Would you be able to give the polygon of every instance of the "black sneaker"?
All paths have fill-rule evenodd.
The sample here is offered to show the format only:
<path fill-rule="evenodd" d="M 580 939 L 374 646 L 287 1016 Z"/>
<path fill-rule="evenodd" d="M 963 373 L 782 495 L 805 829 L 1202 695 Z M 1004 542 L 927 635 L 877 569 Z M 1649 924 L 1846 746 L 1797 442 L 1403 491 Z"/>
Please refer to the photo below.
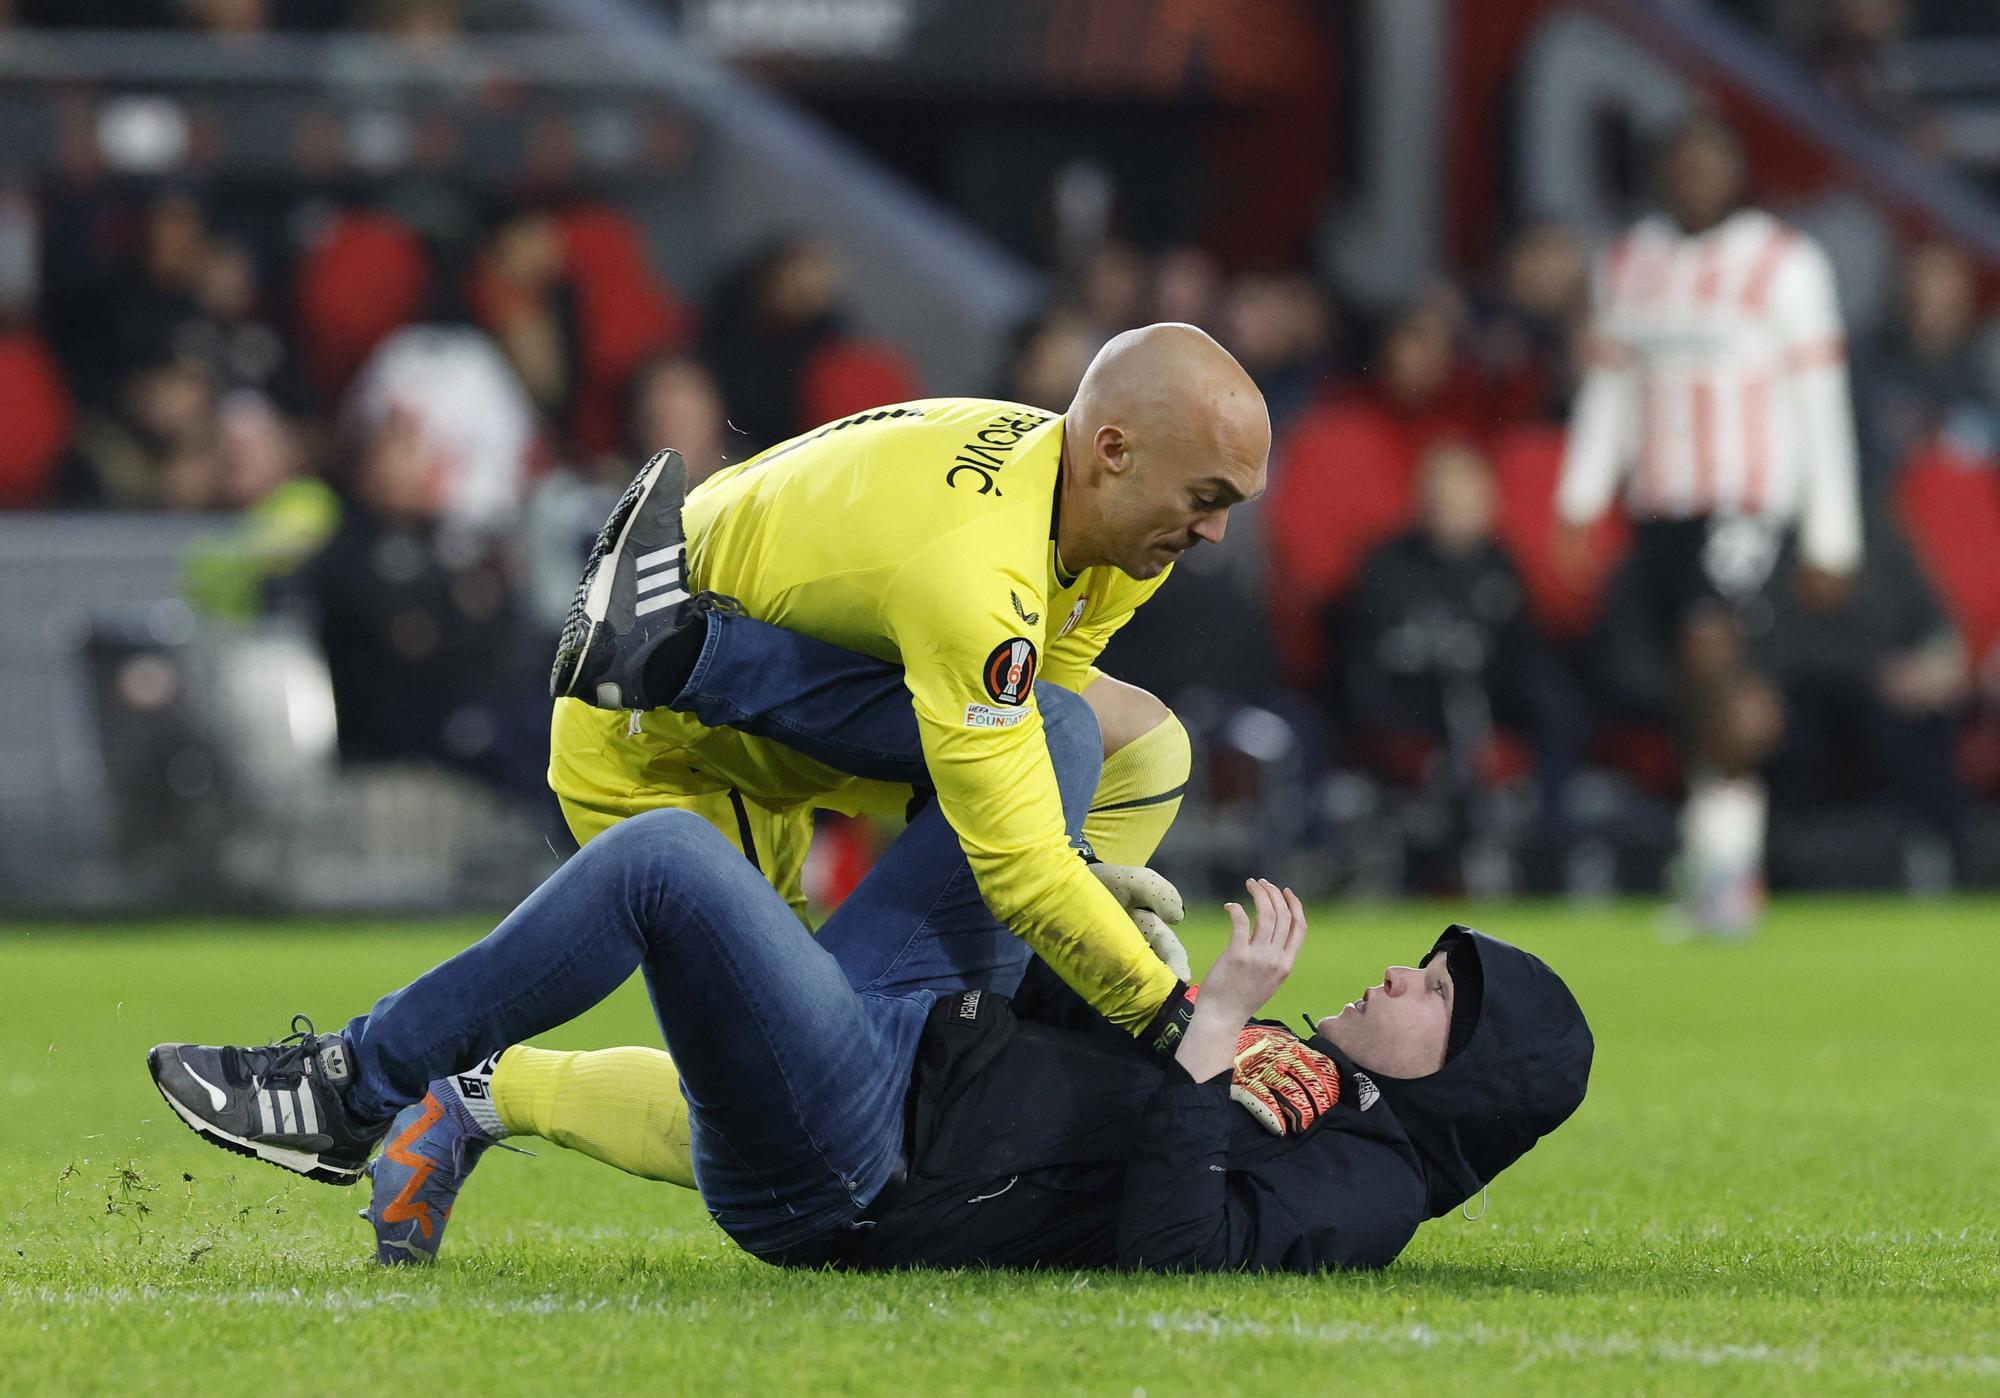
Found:
<path fill-rule="evenodd" d="M 264 1047 L 161 1044 L 149 1051 L 148 1066 L 161 1095 L 190 1128 L 213 1144 L 329 1184 L 350 1185 L 361 1177 L 372 1150 L 391 1123 L 358 1121 L 348 1110 L 343 1091 L 355 1078 L 347 1043 L 340 1034 L 317 1035 L 310 1020 L 295 1015 L 292 1035 Z"/>
<path fill-rule="evenodd" d="M 649 696 L 643 673 L 657 641 L 684 628 L 692 614 L 686 574 L 682 508 L 686 487 L 686 467 L 679 453 L 669 448 L 655 455 L 632 481 L 597 537 L 562 632 L 550 680 L 551 698 L 571 697 L 607 709 L 660 707 L 673 695 Z"/>

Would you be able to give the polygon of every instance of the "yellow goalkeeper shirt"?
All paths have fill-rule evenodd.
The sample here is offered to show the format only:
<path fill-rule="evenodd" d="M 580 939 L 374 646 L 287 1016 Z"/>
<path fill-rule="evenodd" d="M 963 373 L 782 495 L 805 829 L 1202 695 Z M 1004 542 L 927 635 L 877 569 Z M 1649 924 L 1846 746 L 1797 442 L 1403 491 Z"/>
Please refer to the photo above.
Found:
<path fill-rule="evenodd" d="M 1107 565 L 1067 576 L 1056 559 L 1053 522 L 1063 435 L 1062 417 L 1017 404 L 981 399 L 930 399 L 859 414 L 805 434 L 711 478 L 689 495 L 684 514 L 692 585 L 738 598 L 750 616 L 903 666 L 932 783 L 990 909 L 1103 1014 L 1136 1032 L 1159 1009 L 1175 982 L 1125 913 L 1069 848 L 1057 786 L 1031 687 L 1038 678 L 1081 692 L 1105 643 L 1165 578 L 1137 581 Z M 635 717 L 563 699 L 554 715 L 550 780 L 559 795 L 585 806 L 613 809 L 646 790 L 693 794 L 733 789 L 764 805 L 812 802 L 848 809 L 856 782 L 778 744 L 704 726 L 692 716 L 659 709 Z"/>

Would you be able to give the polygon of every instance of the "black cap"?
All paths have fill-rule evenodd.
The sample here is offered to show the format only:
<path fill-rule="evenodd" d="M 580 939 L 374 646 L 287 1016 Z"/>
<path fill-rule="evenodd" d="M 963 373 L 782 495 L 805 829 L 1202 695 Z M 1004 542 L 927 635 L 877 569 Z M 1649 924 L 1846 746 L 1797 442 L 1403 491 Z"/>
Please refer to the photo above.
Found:
<path fill-rule="evenodd" d="M 1441 938 L 1436 950 L 1443 950 L 1452 981 L 1453 991 L 1450 1030 L 1445 1062 L 1451 1061 L 1469 1042 L 1478 1023 L 1483 996 L 1484 979 L 1475 942 L 1462 928 L 1454 927 Z"/>

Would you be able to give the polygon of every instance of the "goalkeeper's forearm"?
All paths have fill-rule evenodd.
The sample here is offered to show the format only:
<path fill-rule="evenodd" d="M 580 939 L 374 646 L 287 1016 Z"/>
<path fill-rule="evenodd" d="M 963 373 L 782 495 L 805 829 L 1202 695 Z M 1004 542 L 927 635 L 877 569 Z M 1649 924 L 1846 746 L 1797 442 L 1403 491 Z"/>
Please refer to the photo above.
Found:
<path fill-rule="evenodd" d="M 1150 1042 L 1171 1031 L 1160 1051 L 1171 1054 L 1188 1019 L 1183 985 L 1152 950 L 1129 914 L 1064 842 L 1007 854 L 981 848 L 961 835 L 978 886 L 993 914 L 1014 931 L 1071 987 L 1110 1022 Z"/>

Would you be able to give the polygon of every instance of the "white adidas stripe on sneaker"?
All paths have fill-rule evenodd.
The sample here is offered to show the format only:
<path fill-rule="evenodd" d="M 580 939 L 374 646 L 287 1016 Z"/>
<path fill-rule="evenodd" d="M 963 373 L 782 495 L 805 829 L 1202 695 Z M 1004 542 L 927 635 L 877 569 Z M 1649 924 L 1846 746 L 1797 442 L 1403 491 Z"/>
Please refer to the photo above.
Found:
<path fill-rule="evenodd" d="M 679 563 L 684 555 L 685 543 L 679 543 L 639 556 L 635 561 L 636 570 L 642 575 L 656 569 Z"/>
<path fill-rule="evenodd" d="M 688 599 L 690 594 L 682 587 L 677 586 L 668 591 L 645 598 L 638 602 L 635 608 L 635 615 L 643 616 Z"/>
<path fill-rule="evenodd" d="M 635 560 L 637 572 L 636 591 L 641 596 L 635 607 L 635 615 L 643 616 L 685 600 L 690 596 L 685 587 L 685 545 L 684 541 L 643 555 Z"/>

